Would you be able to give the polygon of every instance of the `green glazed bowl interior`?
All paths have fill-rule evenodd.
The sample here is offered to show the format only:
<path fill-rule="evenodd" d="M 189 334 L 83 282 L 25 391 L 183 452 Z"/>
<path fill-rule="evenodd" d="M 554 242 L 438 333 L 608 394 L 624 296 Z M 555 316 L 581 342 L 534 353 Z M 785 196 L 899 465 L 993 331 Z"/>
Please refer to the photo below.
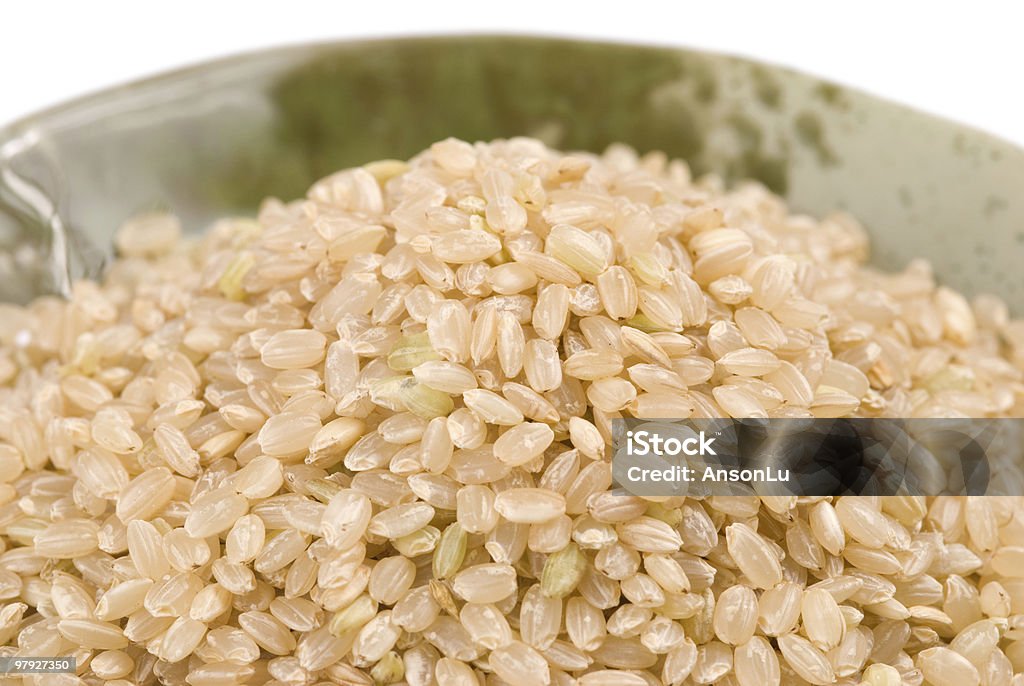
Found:
<path fill-rule="evenodd" d="M 989 135 L 793 71 L 732 57 L 680 49 L 513 36 L 464 36 L 335 43 L 273 50 L 216 61 L 86 97 L 0 129 L 0 300 L 25 301 L 37 293 L 66 291 L 69 278 L 95 274 L 110 249 L 112 234 L 122 220 L 143 210 L 164 209 L 178 213 L 192 232 L 224 214 L 252 214 L 261 197 L 299 197 L 313 181 L 337 169 L 380 158 L 404 158 L 449 135 L 473 141 L 528 134 L 560 148 L 599 151 L 615 140 L 686 159 L 697 173 L 716 171 L 731 180 L 753 177 L 786 197 L 793 209 L 819 215 L 835 209 L 847 209 L 863 221 L 873 237 L 873 263 L 894 270 L 916 256 L 930 259 L 941 281 L 970 293 L 1000 293 L 1018 314 L 1024 312 L 1024 193 L 1024 151 Z"/>

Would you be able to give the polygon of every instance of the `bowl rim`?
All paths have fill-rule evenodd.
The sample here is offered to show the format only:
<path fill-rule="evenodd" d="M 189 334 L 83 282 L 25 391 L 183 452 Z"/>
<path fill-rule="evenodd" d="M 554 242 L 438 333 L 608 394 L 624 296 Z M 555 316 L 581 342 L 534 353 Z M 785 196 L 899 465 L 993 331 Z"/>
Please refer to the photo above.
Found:
<path fill-rule="evenodd" d="M 809 79 L 855 96 L 905 110 L 978 137 L 990 144 L 1015 149 L 1024 155 L 1024 145 L 982 128 L 914 105 L 834 80 L 829 77 L 780 63 L 725 51 L 708 50 L 685 45 L 575 36 L 556 32 L 547 33 L 486 31 L 388 35 L 285 43 L 244 50 L 206 59 L 202 59 L 87 91 L 0 124 L 0 162 L 5 158 L 8 145 L 42 124 L 59 122 L 66 116 L 97 106 L 102 106 L 111 98 L 188 79 L 210 70 L 229 70 L 233 67 L 240 68 L 266 60 L 276 61 L 290 57 L 312 56 L 334 49 L 367 47 L 391 44 L 466 42 L 489 40 L 526 43 L 622 47 L 659 52 L 666 54 L 676 53 L 699 56 L 769 69 L 788 76 Z"/>

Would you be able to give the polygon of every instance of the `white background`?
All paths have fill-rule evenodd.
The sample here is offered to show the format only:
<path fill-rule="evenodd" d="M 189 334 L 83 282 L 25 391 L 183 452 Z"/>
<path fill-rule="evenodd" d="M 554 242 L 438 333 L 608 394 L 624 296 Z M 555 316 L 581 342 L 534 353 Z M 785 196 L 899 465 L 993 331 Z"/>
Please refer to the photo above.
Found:
<path fill-rule="evenodd" d="M 1024 28 L 1014 0 L 961 2 L 890 0 L 721 2 L 717 0 L 662 2 L 628 0 L 579 2 L 519 0 L 457 2 L 377 0 L 251 2 L 178 0 L 174 2 L 58 2 L 54 0 L 14 0 L 5 3 L 0 18 L 0 124 L 71 97 L 170 68 L 240 51 L 313 40 L 410 34 L 486 31 L 551 34 L 688 46 L 733 53 L 788 65 L 964 122 L 1024 144 Z"/>

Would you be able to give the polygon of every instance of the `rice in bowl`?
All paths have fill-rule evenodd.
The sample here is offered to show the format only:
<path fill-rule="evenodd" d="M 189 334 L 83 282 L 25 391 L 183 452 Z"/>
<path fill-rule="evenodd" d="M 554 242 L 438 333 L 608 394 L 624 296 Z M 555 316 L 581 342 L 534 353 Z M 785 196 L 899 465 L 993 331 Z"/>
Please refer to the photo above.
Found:
<path fill-rule="evenodd" d="M 1019 417 L 1024 406 L 1024 327 L 995 296 L 966 297 L 938 284 L 924 261 L 884 274 L 867 267 L 868 237 L 853 218 L 839 213 L 820 220 L 791 213 L 781 199 L 753 182 L 729 189 L 713 176 L 693 180 L 685 163 L 615 145 L 602 155 L 559 153 L 527 138 L 471 144 L 449 138 L 407 162 L 386 160 L 332 174 L 296 202 L 265 201 L 256 219 L 225 219 L 191 240 L 171 216 L 151 215 L 132 220 L 117 233 L 118 256 L 101 283 L 77 282 L 70 299 L 41 298 L 25 307 L 3 306 L 0 321 L 0 642 L 2 655 L 77 657 L 79 675 L 60 683 L 332 684 L 640 686 L 644 684 L 1024 684 L 1024 507 L 1017 497 L 735 497 L 644 499 L 611 491 L 610 420 L 619 417 Z"/>

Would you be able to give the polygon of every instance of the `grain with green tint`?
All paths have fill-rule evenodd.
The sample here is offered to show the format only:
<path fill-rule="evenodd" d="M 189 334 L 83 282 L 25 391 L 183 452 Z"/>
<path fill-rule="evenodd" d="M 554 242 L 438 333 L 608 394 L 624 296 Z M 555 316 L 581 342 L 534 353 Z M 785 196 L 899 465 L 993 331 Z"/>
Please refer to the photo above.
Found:
<path fill-rule="evenodd" d="M 377 603 L 368 595 L 361 595 L 348 606 L 335 614 L 328 625 L 333 636 L 340 637 L 348 632 L 361 628 L 377 614 Z"/>
<path fill-rule="evenodd" d="M 541 577 L 541 589 L 544 595 L 553 598 L 564 598 L 574 591 L 581 581 L 589 563 L 585 554 L 575 543 L 571 543 L 562 550 L 550 555 L 545 562 Z"/>
<path fill-rule="evenodd" d="M 217 282 L 218 289 L 228 300 L 241 301 L 245 295 L 243 280 L 246 274 L 255 262 L 255 258 L 249 251 L 243 251 L 236 256 L 227 266 Z"/>
<path fill-rule="evenodd" d="M 405 674 L 405 669 L 403 661 L 397 652 L 390 651 L 374 665 L 370 673 L 374 683 L 382 686 L 388 684 L 392 684 L 401 681 Z"/>
<path fill-rule="evenodd" d="M 454 402 L 449 394 L 436 390 L 413 380 L 406 380 L 401 383 L 398 389 L 398 397 L 405 408 L 410 412 L 424 419 L 432 419 L 449 415 L 454 408 Z"/>
<path fill-rule="evenodd" d="M 432 565 L 432 570 L 435 577 L 441 579 L 450 578 L 460 569 L 465 558 L 467 545 L 467 534 L 459 523 L 454 523 L 445 528 L 433 552 Z"/>
<path fill-rule="evenodd" d="M 421 364 L 442 359 L 440 355 L 434 349 L 427 333 L 422 333 L 402 337 L 395 345 L 387 356 L 387 364 L 393 371 L 404 372 L 409 371 Z"/>

